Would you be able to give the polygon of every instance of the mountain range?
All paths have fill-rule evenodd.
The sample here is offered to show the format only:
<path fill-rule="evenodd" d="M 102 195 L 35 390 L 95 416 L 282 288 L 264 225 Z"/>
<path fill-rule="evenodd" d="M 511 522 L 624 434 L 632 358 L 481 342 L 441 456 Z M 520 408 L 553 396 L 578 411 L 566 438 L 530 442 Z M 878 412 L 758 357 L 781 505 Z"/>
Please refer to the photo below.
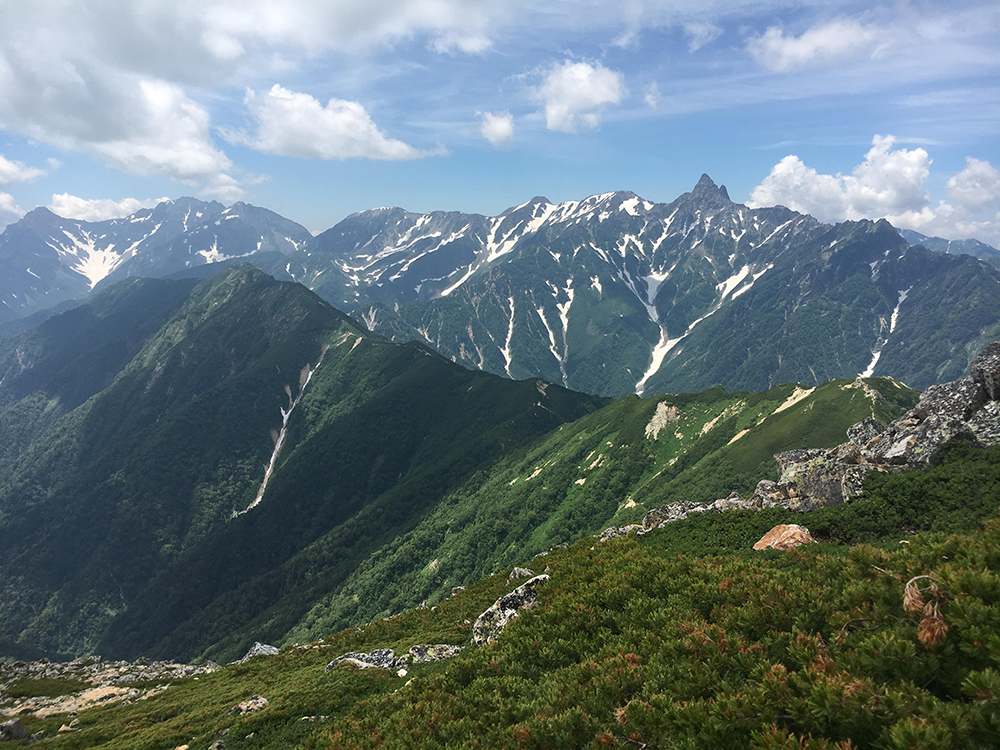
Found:
<path fill-rule="evenodd" d="M 827 225 L 783 207 L 753 209 L 733 202 L 706 174 L 692 191 L 667 204 L 652 203 L 628 192 L 609 193 L 555 205 L 540 196 L 493 217 L 455 212 L 411 213 L 399 208 L 380 208 L 353 214 L 319 236 L 262 208 L 179 199 L 119 220 L 90 224 L 61 219 L 39 208 L 0 235 L 0 262 L 7 287 L 0 294 L 7 318 L 27 314 L 128 276 L 207 276 L 235 260 L 247 260 L 279 279 L 299 282 L 373 331 L 398 342 L 419 341 L 459 364 L 514 379 L 536 377 L 576 390 L 607 396 L 700 390 L 719 383 L 730 389 L 766 389 L 784 382 L 818 383 L 859 374 L 889 374 L 919 388 L 958 377 L 985 343 L 1000 334 L 1000 271 L 974 256 L 935 251 L 969 247 L 908 234 L 926 244 L 911 244 L 884 220 Z"/>

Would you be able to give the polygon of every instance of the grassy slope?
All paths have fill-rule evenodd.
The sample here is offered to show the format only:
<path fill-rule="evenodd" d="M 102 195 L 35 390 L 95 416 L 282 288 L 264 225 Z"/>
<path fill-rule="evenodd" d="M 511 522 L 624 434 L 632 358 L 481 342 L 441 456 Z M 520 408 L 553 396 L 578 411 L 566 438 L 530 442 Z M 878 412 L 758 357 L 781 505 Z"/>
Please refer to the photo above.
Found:
<path fill-rule="evenodd" d="M 512 586 L 503 574 L 489 577 L 440 605 L 338 633 L 316 643 L 175 684 L 163 695 L 126 706 L 83 711 L 78 732 L 51 736 L 67 716 L 27 721 L 30 730 L 47 732 L 40 745 L 58 748 L 203 748 L 220 735 L 228 748 L 468 747 L 545 748 L 622 746 L 732 748 L 837 747 L 988 747 L 1000 742 L 1000 521 L 989 521 L 984 531 L 974 530 L 1000 504 L 1000 451 L 957 450 L 948 462 L 925 473 L 890 477 L 870 491 L 868 501 L 800 515 L 780 510 L 735 513 L 684 520 L 637 540 L 632 537 L 594 546 L 592 538 L 528 562 L 535 568 L 550 565 L 552 578 L 540 591 L 540 607 L 512 624 L 495 646 L 469 650 L 445 663 L 417 667 L 403 679 L 381 670 L 323 669 L 327 661 L 345 651 L 390 647 L 400 652 L 417 643 L 466 641 L 475 615 Z M 774 523 L 791 521 L 823 526 L 840 542 L 784 553 L 753 553 L 748 546 Z M 923 595 L 949 626 L 942 638 L 920 640 L 920 616 L 907 613 L 902 604 L 905 582 L 917 575 L 929 575 Z M 259 714 L 237 718 L 228 709 L 254 694 L 266 696 L 271 705 Z M 922 534 L 898 544 L 901 535 L 925 529 L 969 535 Z"/>
<path fill-rule="evenodd" d="M 352 572 L 340 590 L 321 599 L 285 637 L 285 643 L 315 637 L 357 622 L 375 619 L 427 600 L 431 604 L 449 595 L 452 587 L 473 581 L 557 544 L 614 524 L 636 520 L 655 506 L 681 499 L 709 502 L 737 490 L 749 496 L 759 479 L 774 475 L 773 452 L 796 447 L 823 447 L 842 443 L 848 426 L 871 414 L 886 421 L 914 403 L 917 393 L 888 380 L 867 379 L 867 390 L 856 381 L 836 381 L 818 388 L 796 404 L 774 413 L 798 388 L 792 384 L 763 393 L 727 393 L 722 387 L 699 393 L 646 399 L 627 397 L 556 430 L 523 449 L 510 453 L 451 492 L 410 531 L 390 541 Z M 661 403 L 676 407 L 676 421 L 669 422 L 654 440 L 645 431 Z M 731 442 L 743 429 L 749 432 Z"/>

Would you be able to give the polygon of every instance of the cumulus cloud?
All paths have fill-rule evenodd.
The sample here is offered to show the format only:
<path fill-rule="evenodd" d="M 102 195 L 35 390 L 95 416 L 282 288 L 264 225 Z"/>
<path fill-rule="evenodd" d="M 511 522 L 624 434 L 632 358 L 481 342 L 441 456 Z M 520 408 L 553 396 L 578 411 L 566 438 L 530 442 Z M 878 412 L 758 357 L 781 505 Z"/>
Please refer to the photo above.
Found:
<path fill-rule="evenodd" d="M 309 94 L 295 92 L 275 84 L 270 90 L 259 94 L 248 89 L 244 101 L 256 124 L 256 134 L 228 129 L 221 131 L 226 139 L 261 151 L 287 156 L 333 160 L 360 158 L 383 160 L 401 160 L 421 158 L 430 155 L 399 140 L 388 138 L 376 125 L 362 105 L 352 101 L 331 98 L 325 106 Z"/>
<path fill-rule="evenodd" d="M 480 133 L 494 148 L 507 149 L 512 146 L 514 135 L 514 118 L 508 110 L 496 113 L 486 112 L 481 112 Z"/>
<path fill-rule="evenodd" d="M 1000 239 L 1000 172 L 987 161 L 968 157 L 965 168 L 947 180 L 946 191 L 950 202 L 942 201 L 932 207 L 930 195 L 925 186 L 933 162 L 925 148 L 895 148 L 895 137 L 876 135 L 864 161 L 847 174 L 823 174 L 805 164 L 795 155 L 786 156 L 775 165 L 765 179 L 752 191 L 748 205 L 756 207 L 780 204 L 830 223 L 849 220 L 886 218 L 896 226 L 951 239 L 975 238 L 997 245 Z"/>
<path fill-rule="evenodd" d="M 8 185 L 23 182 L 30 181 L 46 174 L 45 170 L 27 166 L 22 162 L 9 160 L 0 154 L 0 185 Z"/>
<path fill-rule="evenodd" d="M 25 215 L 25 210 L 18 206 L 12 196 L 7 193 L 0 192 L 0 229 L 11 223 L 15 222 Z"/>
<path fill-rule="evenodd" d="M 717 25 L 707 22 L 691 22 L 683 25 L 684 32 L 688 39 L 688 46 L 689 52 L 694 52 L 718 38 L 722 34 L 722 29 Z"/>
<path fill-rule="evenodd" d="M 220 174 L 211 180 L 199 193 L 199 197 L 206 198 L 214 198 L 226 203 L 232 203 L 241 200 L 246 196 L 246 192 L 241 185 L 239 181 L 227 174 Z"/>
<path fill-rule="evenodd" d="M 110 199 L 86 199 L 66 193 L 54 194 L 47 209 L 64 218 L 93 222 L 128 216 L 142 209 L 151 208 L 168 199 L 167 197 L 141 200 L 129 197 L 118 201 Z"/>
<path fill-rule="evenodd" d="M 600 125 L 602 112 L 608 104 L 619 104 L 627 93 L 624 83 L 624 76 L 619 72 L 611 70 L 598 63 L 574 62 L 567 61 L 554 65 L 544 72 L 542 83 L 531 91 L 532 98 L 543 102 L 547 128 L 556 131 L 573 133 L 580 126 L 595 128 Z"/>
<path fill-rule="evenodd" d="M 879 40 L 884 37 L 884 32 L 872 25 L 865 25 L 853 19 L 837 19 L 809 28 L 800 36 L 786 35 L 783 28 L 779 25 L 769 27 L 764 34 L 750 37 L 747 41 L 747 50 L 760 65 L 773 72 L 785 72 L 801 68 L 811 64 L 832 63 L 864 53 L 870 53 L 878 49 Z"/>

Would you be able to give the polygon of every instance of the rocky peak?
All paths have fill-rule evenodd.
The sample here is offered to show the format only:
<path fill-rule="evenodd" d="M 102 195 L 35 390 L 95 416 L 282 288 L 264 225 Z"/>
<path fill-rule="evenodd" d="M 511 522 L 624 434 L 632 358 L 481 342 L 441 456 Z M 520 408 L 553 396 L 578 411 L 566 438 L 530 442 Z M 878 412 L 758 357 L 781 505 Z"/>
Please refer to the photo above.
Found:
<path fill-rule="evenodd" d="M 703 174 L 691 192 L 681 197 L 685 197 L 701 206 L 713 208 L 722 208 L 732 204 L 725 186 L 717 186 L 707 174 Z"/>

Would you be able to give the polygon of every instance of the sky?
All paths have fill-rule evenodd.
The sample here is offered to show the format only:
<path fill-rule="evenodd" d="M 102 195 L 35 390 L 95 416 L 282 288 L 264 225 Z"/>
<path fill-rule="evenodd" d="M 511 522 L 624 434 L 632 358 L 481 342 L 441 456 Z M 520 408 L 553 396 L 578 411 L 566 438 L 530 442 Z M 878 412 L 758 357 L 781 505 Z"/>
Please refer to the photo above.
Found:
<path fill-rule="evenodd" d="M 184 195 L 265 206 L 319 233 L 354 211 L 393 204 L 414 211 L 455 210 L 493 215 L 539 194 L 556 203 L 612 190 L 630 190 L 649 200 L 669 203 L 707 173 L 737 201 L 756 206 L 782 204 L 829 222 L 886 217 L 896 225 L 951 239 L 971 237 L 1000 246 L 1000 2 L 923 0 L 888 2 L 745 0 L 344 0 L 0 0 L 0 228 L 40 205 L 68 217 L 99 221 Z"/>

